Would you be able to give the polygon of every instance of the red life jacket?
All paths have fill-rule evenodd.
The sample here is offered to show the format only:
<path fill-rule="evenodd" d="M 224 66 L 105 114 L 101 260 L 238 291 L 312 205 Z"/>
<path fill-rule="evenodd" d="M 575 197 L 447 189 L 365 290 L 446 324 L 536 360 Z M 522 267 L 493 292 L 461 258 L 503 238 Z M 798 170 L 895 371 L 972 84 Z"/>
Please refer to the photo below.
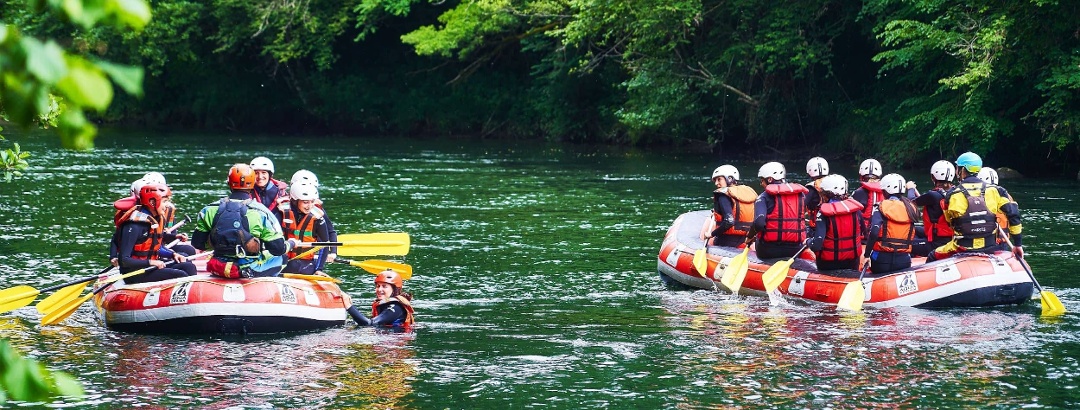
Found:
<path fill-rule="evenodd" d="M 721 235 L 741 236 L 745 237 L 749 231 L 754 219 L 754 203 L 758 194 L 751 188 L 744 185 L 735 185 L 727 188 L 724 194 L 731 198 L 733 205 L 733 214 L 734 224 Z M 717 214 L 714 210 L 714 219 L 718 224 L 723 220 L 723 216 Z"/>
<path fill-rule="evenodd" d="M 940 192 L 942 196 L 937 205 L 938 209 L 942 211 L 935 222 L 930 219 L 930 215 L 924 207 L 922 217 L 928 242 L 932 242 L 936 239 L 943 238 L 951 238 L 954 234 L 951 226 L 944 216 L 944 210 L 947 206 L 944 198 L 945 190 L 941 188 L 936 188 L 933 190 Z"/>
<path fill-rule="evenodd" d="M 848 261 L 858 259 L 861 252 L 861 225 L 858 220 L 859 216 L 859 211 L 863 209 L 862 204 L 851 198 L 841 201 L 821 204 L 820 212 L 827 221 L 828 230 L 825 235 L 821 251 L 817 255 L 818 259 L 824 261 Z"/>
<path fill-rule="evenodd" d="M 805 204 L 803 199 L 808 190 L 805 186 L 789 183 L 771 184 L 766 186 L 765 193 L 775 198 L 775 205 L 766 218 L 765 228 L 762 233 L 762 241 L 766 242 L 801 243 L 806 239 L 805 221 L 803 217 L 805 213 Z"/>
<path fill-rule="evenodd" d="M 119 220 L 117 224 L 118 228 L 127 222 L 142 223 L 149 225 L 150 229 L 148 235 L 140 241 L 135 244 L 132 254 L 133 259 L 149 260 L 155 257 L 162 245 L 163 225 L 144 210 L 142 206 L 130 209 L 125 215 L 123 219 Z"/>
<path fill-rule="evenodd" d="M 880 185 L 879 182 L 860 182 L 861 186 L 867 193 L 867 200 L 862 211 L 863 215 L 863 226 L 864 232 L 869 232 L 869 226 L 871 222 L 871 217 L 873 212 L 874 206 L 880 203 L 884 200 L 884 194 Z"/>
<path fill-rule="evenodd" d="M 415 323 L 414 316 L 414 310 L 409 300 L 404 297 L 390 297 L 386 303 L 387 304 L 395 301 L 404 306 L 406 312 L 406 316 L 403 323 L 399 324 L 407 330 Z M 384 305 L 376 299 L 372 304 L 372 317 L 379 315 L 378 308 L 379 306 Z"/>
<path fill-rule="evenodd" d="M 286 240 L 291 239 L 295 239 L 301 242 L 315 242 L 314 228 L 316 220 L 311 213 L 300 215 L 290 207 L 283 210 L 282 229 Z M 316 253 L 310 253 L 299 258 L 307 260 L 314 259 Z M 289 259 L 295 258 L 299 253 L 290 250 L 287 255 Z"/>
<path fill-rule="evenodd" d="M 138 201 L 136 196 L 132 196 L 116 200 L 113 205 L 116 210 L 114 214 L 114 226 L 119 227 L 122 221 L 127 219 L 129 215 L 136 207 Z"/>
<path fill-rule="evenodd" d="M 879 203 L 879 209 L 883 217 L 879 240 L 872 245 L 875 251 L 898 253 L 910 253 L 915 232 L 914 221 L 909 215 L 913 215 L 915 211 L 913 206 L 900 200 L 890 200 Z"/>

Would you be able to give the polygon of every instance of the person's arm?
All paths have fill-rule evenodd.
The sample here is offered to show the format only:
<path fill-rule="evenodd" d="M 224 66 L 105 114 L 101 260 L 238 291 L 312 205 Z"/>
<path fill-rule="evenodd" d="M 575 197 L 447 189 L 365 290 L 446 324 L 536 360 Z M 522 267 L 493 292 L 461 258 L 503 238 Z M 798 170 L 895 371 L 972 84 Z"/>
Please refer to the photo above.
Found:
<path fill-rule="evenodd" d="M 191 241 L 191 245 L 198 250 L 202 251 L 210 248 L 209 243 L 209 235 L 213 218 L 210 211 L 211 207 L 209 206 L 201 209 L 197 216 L 195 228 L 192 235 Z"/>
<path fill-rule="evenodd" d="M 815 254 L 820 252 L 823 246 L 824 237 L 827 232 L 826 222 L 820 211 L 818 211 L 816 219 L 814 235 L 807 240 L 807 245 Z"/>
<path fill-rule="evenodd" d="M 867 239 L 864 251 L 864 257 L 870 257 L 873 250 L 873 244 L 877 242 L 880 238 L 880 227 L 883 222 L 883 217 L 879 209 L 874 209 L 871 219 L 870 229 L 867 235 Z"/>
<path fill-rule="evenodd" d="M 766 225 L 766 216 L 768 213 L 768 194 L 763 193 L 755 200 L 754 207 L 754 219 L 747 237 L 752 238 L 756 236 L 758 232 L 763 231 Z"/>
<path fill-rule="evenodd" d="M 325 219 L 317 219 L 314 224 L 313 230 L 313 234 L 317 241 L 329 241 L 329 236 Z M 328 251 L 321 251 L 317 253 L 315 268 L 315 270 L 320 271 L 324 269 L 327 262 Z"/>
<path fill-rule="evenodd" d="M 391 325 L 397 321 L 404 318 L 407 314 L 404 307 L 398 302 L 390 302 L 376 317 L 369 319 L 360 312 L 355 305 L 349 307 L 347 311 L 357 324 L 361 326 L 370 326 L 379 327 Z"/>
<path fill-rule="evenodd" d="M 720 198 L 718 202 L 722 219 L 717 225 L 715 229 L 713 230 L 712 235 L 714 237 L 718 236 L 729 229 L 734 225 L 734 218 L 733 201 L 729 197 L 726 201 L 724 198 Z"/>

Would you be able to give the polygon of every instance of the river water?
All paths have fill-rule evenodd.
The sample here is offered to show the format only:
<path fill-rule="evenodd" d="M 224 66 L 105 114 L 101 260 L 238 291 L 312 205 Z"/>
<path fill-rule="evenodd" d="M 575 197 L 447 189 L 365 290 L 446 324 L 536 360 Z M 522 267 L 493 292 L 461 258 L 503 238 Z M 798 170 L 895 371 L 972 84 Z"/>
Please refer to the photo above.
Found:
<path fill-rule="evenodd" d="M 56 137 L 14 136 L 33 156 L 34 171 L 13 183 L 0 185 L 0 285 L 29 284 L 39 288 L 95 273 L 105 265 L 113 201 L 126 193 L 130 182 L 151 169 L 166 174 L 181 213 L 194 216 L 201 206 L 223 196 L 228 166 L 262 155 L 272 158 L 282 180 L 303 167 L 318 174 L 326 207 L 340 233 L 404 231 L 412 235 L 412 251 L 404 260 L 416 269 L 406 288 L 414 293 L 420 327 L 409 335 L 346 326 L 319 332 L 256 337 L 150 336 L 111 332 L 97 322 L 89 303 L 60 326 L 40 327 L 33 305 L 0 316 L 0 336 L 49 367 L 72 373 L 88 391 L 82 401 L 60 401 L 53 405 L 86 408 L 677 408 L 1028 407 L 1074 408 L 1080 404 L 1080 332 L 1074 312 L 1080 310 L 1080 283 L 1070 263 L 1078 257 L 1079 184 L 1067 181 L 1003 180 L 1024 211 L 1027 255 L 1039 281 L 1062 300 L 1071 314 L 1055 320 L 1040 319 L 1038 303 L 1003 308 L 931 310 L 907 308 L 840 314 L 824 306 L 770 305 L 766 300 L 700 291 L 675 291 L 664 288 L 656 275 L 657 255 L 664 232 L 679 213 L 708 207 L 711 171 L 721 160 L 708 155 L 520 142 L 375 138 L 306 139 L 236 135 L 160 135 L 106 132 L 88 154 L 57 149 Z M 337 264 L 330 272 L 361 305 L 373 296 L 370 273 Z M 737 164 L 748 182 L 758 164 Z M 787 166 L 801 171 L 802 161 Z"/>

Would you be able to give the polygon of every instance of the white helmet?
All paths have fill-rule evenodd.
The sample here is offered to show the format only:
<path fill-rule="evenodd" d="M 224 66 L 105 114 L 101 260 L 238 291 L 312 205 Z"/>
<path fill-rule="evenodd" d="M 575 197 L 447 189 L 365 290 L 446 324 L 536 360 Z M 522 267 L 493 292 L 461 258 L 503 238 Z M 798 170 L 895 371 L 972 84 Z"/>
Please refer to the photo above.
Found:
<path fill-rule="evenodd" d="M 982 167 L 977 175 L 978 178 L 989 184 L 997 185 L 999 180 L 997 171 L 992 168 L 988 167 Z"/>
<path fill-rule="evenodd" d="M 137 196 L 141 190 L 142 187 L 148 184 L 148 183 L 143 177 L 132 182 L 131 187 L 131 194 Z"/>
<path fill-rule="evenodd" d="M 290 181 L 290 185 L 294 185 L 304 183 L 308 183 L 318 187 L 319 183 L 317 178 L 315 174 L 307 170 L 302 169 L 295 172 L 292 176 Z"/>
<path fill-rule="evenodd" d="M 848 186 L 848 180 L 841 175 L 833 174 L 825 176 L 821 179 L 820 188 L 824 191 L 831 193 L 836 196 L 842 196 L 847 194 Z"/>
<path fill-rule="evenodd" d="M 872 159 L 867 159 L 862 162 L 859 168 L 859 173 L 860 177 L 871 175 L 877 177 L 881 177 L 882 173 L 882 167 L 879 161 Z"/>
<path fill-rule="evenodd" d="M 314 200 L 318 198 L 318 192 L 316 187 L 309 183 L 299 183 L 291 186 L 290 189 L 290 197 L 294 200 Z"/>
<path fill-rule="evenodd" d="M 930 171 L 932 178 L 936 181 L 945 181 L 950 182 L 955 178 L 956 168 L 950 161 L 940 160 L 933 164 Z"/>
<path fill-rule="evenodd" d="M 142 178 L 144 180 L 149 184 L 154 184 L 167 185 L 165 177 L 159 172 L 152 171 L 145 174 Z"/>
<path fill-rule="evenodd" d="M 260 156 L 253 159 L 250 163 L 251 168 L 256 171 L 261 170 L 269 172 L 272 176 L 275 170 L 273 162 L 269 158 Z"/>
<path fill-rule="evenodd" d="M 775 180 L 781 180 L 786 178 L 786 170 L 782 163 L 776 162 L 768 162 L 760 167 L 758 173 L 758 178 L 772 178 Z"/>
<path fill-rule="evenodd" d="M 808 175 L 812 178 L 816 178 L 824 176 L 829 175 L 829 167 L 828 163 L 824 158 L 820 157 L 814 157 L 809 160 L 806 165 L 806 171 Z"/>
<path fill-rule="evenodd" d="M 723 165 L 718 167 L 713 171 L 712 176 L 713 181 L 718 177 L 725 177 L 730 179 L 728 180 L 740 180 L 740 175 L 738 169 L 731 165 Z"/>
<path fill-rule="evenodd" d="M 883 191 L 889 194 L 893 194 L 897 195 L 905 192 L 906 181 L 901 175 L 894 173 L 883 176 L 880 182 L 880 185 Z"/>

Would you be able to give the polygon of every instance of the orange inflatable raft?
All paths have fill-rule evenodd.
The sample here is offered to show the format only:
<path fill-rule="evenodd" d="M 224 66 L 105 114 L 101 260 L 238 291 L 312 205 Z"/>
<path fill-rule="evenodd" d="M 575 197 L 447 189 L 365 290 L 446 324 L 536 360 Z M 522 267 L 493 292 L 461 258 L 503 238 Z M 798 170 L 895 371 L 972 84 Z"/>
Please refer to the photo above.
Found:
<path fill-rule="evenodd" d="M 864 306 L 878 308 L 898 306 L 929 307 L 965 307 L 1011 305 L 1024 303 L 1034 296 L 1034 286 L 1020 262 L 1009 251 L 995 254 L 962 254 L 943 260 L 925 263 L 923 258 L 916 258 L 911 268 L 882 275 L 867 274 L 863 279 L 866 291 Z M 679 284 L 700 289 L 726 289 L 719 281 L 727 264 L 742 251 L 733 248 L 712 246 L 708 248 L 708 267 L 702 275 L 693 266 L 693 252 L 706 246 L 700 232 L 711 215 L 709 210 L 689 212 L 679 216 L 666 233 L 658 256 L 658 269 L 662 280 L 669 285 Z M 858 279 L 859 272 L 854 270 L 821 272 L 812 261 L 795 259 L 778 290 L 785 298 L 814 303 L 836 305 L 846 285 Z M 752 250 L 749 254 L 749 268 L 739 294 L 766 296 L 761 276 L 773 264 L 781 260 L 760 260 Z"/>
<path fill-rule="evenodd" d="M 235 279 L 227 279 L 209 275 L 201 271 L 199 275 L 163 281 L 137 284 L 125 284 L 121 281 L 115 282 L 95 296 L 95 304 L 100 318 L 109 329 L 128 332 L 163 334 L 257 334 L 316 330 L 343 325 L 347 318 L 346 308 L 351 305 L 350 298 L 334 282 L 314 281 L 275 277 Z M 206 261 L 196 261 L 198 267 L 202 269 Z"/>

